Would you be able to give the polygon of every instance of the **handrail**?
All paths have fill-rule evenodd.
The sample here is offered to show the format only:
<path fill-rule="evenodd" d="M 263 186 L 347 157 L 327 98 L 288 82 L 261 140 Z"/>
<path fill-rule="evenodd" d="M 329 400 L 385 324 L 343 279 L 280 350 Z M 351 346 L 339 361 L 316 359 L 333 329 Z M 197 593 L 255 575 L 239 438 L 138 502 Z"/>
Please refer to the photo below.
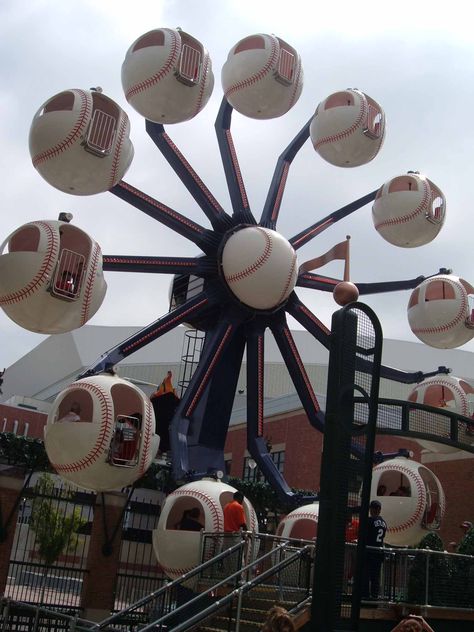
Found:
<path fill-rule="evenodd" d="M 170 629 L 169 632 L 179 632 L 189 628 L 196 623 L 206 618 L 219 610 L 224 606 L 235 598 L 264 582 L 268 578 L 278 573 L 285 568 L 314 548 L 313 545 L 306 545 L 275 565 L 263 572 L 252 580 L 246 581 L 221 599 L 212 604 L 189 618 L 184 622 Z M 208 590 L 215 590 L 228 583 L 232 578 L 236 578 L 243 575 L 262 561 L 274 555 L 288 546 L 289 542 L 285 542 L 275 549 L 270 551 L 242 568 L 223 580 L 213 586 Z M 202 598 L 202 593 L 176 609 L 142 628 L 140 632 L 148 632 L 155 629 L 155 626 L 162 625 L 166 620 L 189 607 L 191 605 L 197 602 Z"/>
<path fill-rule="evenodd" d="M 1 611 L 0 616 L 4 623 L 8 623 L 8 613 L 12 606 L 17 606 L 23 610 L 27 610 L 35 613 L 35 627 L 31 628 L 31 632 L 35 632 L 37 629 L 36 625 L 39 620 L 39 616 L 43 614 L 49 617 L 66 621 L 71 623 L 70 629 L 79 632 L 87 631 L 88 632 L 94 629 L 95 623 L 91 621 L 73 616 L 54 610 L 33 604 L 13 600 L 7 597 L 0 597 L 0 607 Z M 8 632 L 6 627 L 2 626 L 2 630 Z M 5 610 L 7 611 L 7 615 L 5 616 Z"/>
<path fill-rule="evenodd" d="M 246 540 L 242 541 L 223 551 L 214 557 L 189 571 L 180 577 L 168 583 L 124 609 L 105 619 L 95 626 L 94 630 L 102 630 L 109 624 L 125 615 L 158 598 L 163 594 L 199 575 L 206 569 L 229 556 L 245 546 Z M 177 611 L 177 609 L 172 612 Z"/>

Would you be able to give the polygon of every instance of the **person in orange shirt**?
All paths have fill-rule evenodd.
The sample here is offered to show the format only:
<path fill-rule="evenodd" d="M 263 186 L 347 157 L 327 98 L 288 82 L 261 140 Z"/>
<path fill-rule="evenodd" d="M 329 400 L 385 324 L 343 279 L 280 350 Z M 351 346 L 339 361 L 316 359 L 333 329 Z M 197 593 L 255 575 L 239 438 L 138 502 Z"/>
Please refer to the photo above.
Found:
<path fill-rule="evenodd" d="M 243 505 L 244 496 L 242 492 L 236 491 L 233 495 L 233 500 L 226 505 L 223 510 L 224 518 L 224 548 L 230 548 L 242 541 L 239 531 L 242 529 L 248 531 Z M 230 555 L 224 560 L 223 567 L 226 577 L 233 574 L 245 565 L 246 551 L 242 549 Z"/>
<path fill-rule="evenodd" d="M 224 507 L 224 532 L 229 533 L 238 531 L 241 529 L 248 531 L 245 519 L 245 515 L 243 505 L 244 496 L 242 492 L 236 491 L 233 495 L 233 500 Z"/>

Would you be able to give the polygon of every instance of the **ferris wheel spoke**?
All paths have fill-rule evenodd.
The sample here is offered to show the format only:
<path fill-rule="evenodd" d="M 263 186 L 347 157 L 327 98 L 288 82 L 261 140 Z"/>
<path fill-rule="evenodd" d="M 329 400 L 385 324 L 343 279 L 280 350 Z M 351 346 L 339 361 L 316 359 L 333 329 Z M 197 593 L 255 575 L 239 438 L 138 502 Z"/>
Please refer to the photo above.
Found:
<path fill-rule="evenodd" d="M 144 273 L 181 274 L 200 276 L 204 277 L 216 274 L 216 266 L 214 262 L 206 257 L 195 258 L 185 257 L 158 257 L 136 256 L 108 255 L 103 255 L 103 271 L 120 271 Z"/>
<path fill-rule="evenodd" d="M 286 306 L 286 311 L 296 320 L 328 350 L 330 346 L 330 331 L 296 295 L 293 292 Z"/>
<path fill-rule="evenodd" d="M 332 292 L 337 284 L 343 280 L 330 277 L 309 272 L 303 272 L 299 274 L 296 284 L 296 286 L 328 292 Z"/>
<path fill-rule="evenodd" d="M 285 188 L 290 166 L 294 158 L 309 137 L 311 118 L 279 157 L 269 189 L 259 225 L 272 229 L 275 229 Z"/>
<path fill-rule="evenodd" d="M 250 330 L 247 336 L 247 447 L 251 456 L 255 461 L 265 478 L 283 500 L 294 500 L 294 494 L 277 468 L 268 449 L 264 435 L 264 326 L 257 325 Z"/>
<path fill-rule="evenodd" d="M 219 203 L 214 197 L 204 183 L 191 166 L 190 164 L 166 132 L 163 125 L 146 120 L 146 131 L 197 203 L 206 215 L 215 230 L 223 230 L 231 227 L 232 221 Z"/>
<path fill-rule="evenodd" d="M 283 358 L 291 379 L 305 411 L 312 426 L 323 432 L 324 424 L 324 414 L 321 410 L 317 399 L 292 335 L 284 317 L 279 322 L 275 322 L 271 327 L 274 336 Z"/>
<path fill-rule="evenodd" d="M 375 199 L 377 189 L 363 197 L 343 207 L 327 216 L 293 237 L 289 240 L 292 246 L 297 250 L 335 223 L 359 209 Z"/>
<path fill-rule="evenodd" d="M 224 96 L 216 121 L 215 126 L 220 152 L 232 205 L 234 218 L 238 223 L 255 224 L 256 222 L 251 212 L 245 187 L 230 129 L 233 109 Z"/>
<path fill-rule="evenodd" d="M 412 279 L 397 281 L 380 282 L 370 283 L 355 283 L 359 291 L 359 295 L 368 295 L 372 294 L 393 292 L 412 289 L 418 286 L 426 277 L 420 275 L 419 277 Z"/>
<path fill-rule="evenodd" d="M 393 292 L 413 289 L 419 285 L 426 277 L 420 276 L 412 279 L 397 281 L 392 281 L 365 283 L 353 282 L 356 286 L 360 295 L 368 295 L 372 294 Z M 328 292 L 332 292 L 338 283 L 342 282 L 342 279 L 337 279 L 330 277 L 309 272 L 304 272 L 299 275 L 296 286 Z"/>
<path fill-rule="evenodd" d="M 219 242 L 219 238 L 211 231 L 194 222 L 183 215 L 158 201 L 122 180 L 119 184 L 110 189 L 110 192 L 133 206 L 176 232 L 197 245 L 206 253 L 215 252 Z"/>
<path fill-rule="evenodd" d="M 212 298 L 202 291 L 199 295 L 187 301 L 182 305 L 158 319 L 146 327 L 140 330 L 108 351 L 92 366 L 80 375 L 78 379 L 96 374 L 105 371 L 110 371 L 118 363 L 122 360 L 181 324 L 204 315 L 214 308 L 217 303 L 217 298 Z"/>

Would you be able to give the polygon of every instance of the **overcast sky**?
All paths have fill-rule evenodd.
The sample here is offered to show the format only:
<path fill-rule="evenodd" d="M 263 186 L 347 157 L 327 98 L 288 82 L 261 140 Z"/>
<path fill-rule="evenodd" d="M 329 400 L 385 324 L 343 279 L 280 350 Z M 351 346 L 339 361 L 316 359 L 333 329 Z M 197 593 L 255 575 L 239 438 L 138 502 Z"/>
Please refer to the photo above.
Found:
<path fill-rule="evenodd" d="M 474 274 L 471 225 L 473 168 L 474 41 L 462 2 L 395 2 L 373 3 L 260 0 L 192 0 L 123 2 L 118 0 L 3 0 L 0 4 L 0 127 L 2 190 L 1 243 L 14 229 L 31 220 L 56 219 L 60 211 L 73 212 L 74 223 L 92 236 L 106 254 L 183 255 L 199 254 L 193 245 L 109 193 L 84 198 L 67 195 L 49 186 L 32 167 L 28 149 L 28 135 L 32 117 L 44 101 L 64 89 L 99 86 L 128 112 L 136 157 L 123 179 L 207 227 L 207 220 L 145 133 L 143 119 L 126 102 L 120 83 L 121 66 L 128 47 L 139 35 L 157 27 L 180 27 L 201 41 L 210 53 L 215 77 L 215 90 L 205 109 L 192 121 L 167 127 L 167 131 L 226 210 L 231 211 L 213 126 L 222 97 L 220 71 L 230 49 L 241 38 L 256 33 L 274 33 L 295 47 L 302 57 L 305 79 L 302 97 L 286 116 L 270 121 L 255 121 L 234 113 L 232 130 L 253 212 L 259 216 L 278 156 L 313 113 L 318 103 L 331 93 L 351 86 L 361 89 L 381 104 L 387 116 L 387 138 L 379 154 L 370 164 L 354 169 L 341 169 L 325 163 L 307 142 L 293 163 L 280 215 L 279 230 L 288 238 L 320 218 L 410 169 L 423 172 L 442 189 L 447 199 L 447 218 L 443 229 L 434 242 L 418 249 L 402 249 L 389 245 L 373 229 L 370 205 L 339 223 L 299 251 L 299 261 L 314 258 L 350 233 L 352 281 L 400 280 L 430 274 L 445 266 L 473 284 Z M 106 273 L 108 291 L 102 307 L 89 324 L 144 326 L 167 311 L 170 276 Z M 363 299 L 377 311 L 386 337 L 414 340 L 405 315 L 409 291 Z M 0 312 L 0 368 L 9 366 L 44 338 L 22 329 Z M 298 289 L 298 294 L 327 325 L 336 306 L 330 295 Z M 340 262 L 321 271 L 336 276 L 343 275 Z M 462 348 L 474 349 L 472 342 Z"/>

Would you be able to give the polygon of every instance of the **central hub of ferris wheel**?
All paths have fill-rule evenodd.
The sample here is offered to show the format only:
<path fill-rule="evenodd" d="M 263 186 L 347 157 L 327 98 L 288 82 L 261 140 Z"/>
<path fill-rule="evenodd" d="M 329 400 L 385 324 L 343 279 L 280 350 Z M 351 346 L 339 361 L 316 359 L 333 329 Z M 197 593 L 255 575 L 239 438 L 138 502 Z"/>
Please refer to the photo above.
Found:
<path fill-rule="evenodd" d="M 224 279 L 233 294 L 243 303 L 252 308 L 260 310 L 271 310 L 276 308 L 288 298 L 295 286 L 298 274 L 296 253 L 289 241 L 276 231 L 258 226 L 244 227 L 231 235 L 224 245 L 221 262 Z"/>

